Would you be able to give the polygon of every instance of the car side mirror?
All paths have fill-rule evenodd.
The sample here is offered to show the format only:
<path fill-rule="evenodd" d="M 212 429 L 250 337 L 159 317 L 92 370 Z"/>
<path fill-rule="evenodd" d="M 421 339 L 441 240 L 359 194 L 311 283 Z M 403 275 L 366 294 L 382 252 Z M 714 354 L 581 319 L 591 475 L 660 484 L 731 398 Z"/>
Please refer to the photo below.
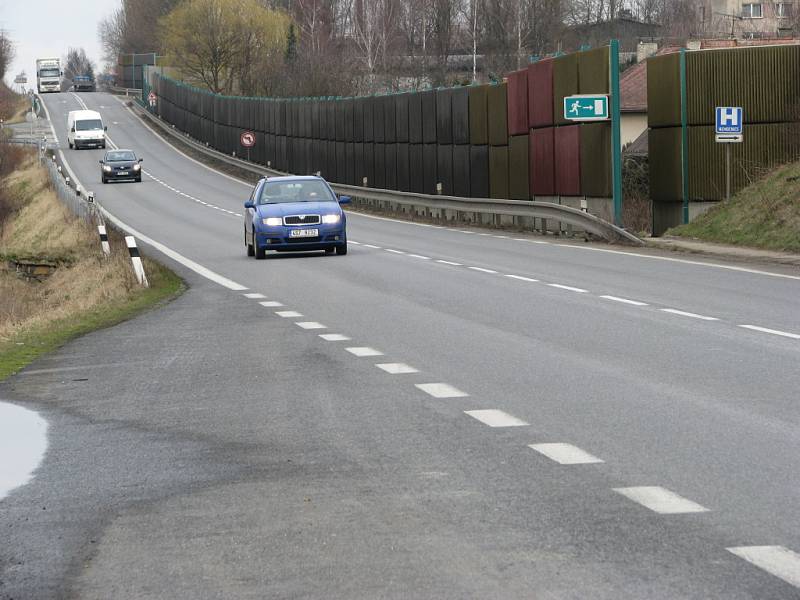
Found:
<path fill-rule="evenodd" d="M 104 126 L 104 131 L 107 131 L 108 129 L 108 127 L 106 126 Z"/>
<path fill-rule="evenodd" d="M 75 127 L 72 127 L 70 131 L 73 133 L 75 133 Z"/>
<path fill-rule="evenodd" d="M 250 201 L 246 201 L 244 204 L 244 208 L 249 209 L 255 208 L 255 206 L 254 202 Z"/>
<path fill-rule="evenodd" d="M 104 161 L 102 160 L 97 161 L 102 165 Z"/>
<path fill-rule="evenodd" d="M 143 159 L 141 158 L 137 160 L 139 161 L 137 162 L 142 163 L 143 161 Z"/>
<path fill-rule="evenodd" d="M 340 196 L 338 200 L 339 204 L 350 204 L 352 200 L 350 196 L 348 196 L 342 195 L 344 196 Z"/>

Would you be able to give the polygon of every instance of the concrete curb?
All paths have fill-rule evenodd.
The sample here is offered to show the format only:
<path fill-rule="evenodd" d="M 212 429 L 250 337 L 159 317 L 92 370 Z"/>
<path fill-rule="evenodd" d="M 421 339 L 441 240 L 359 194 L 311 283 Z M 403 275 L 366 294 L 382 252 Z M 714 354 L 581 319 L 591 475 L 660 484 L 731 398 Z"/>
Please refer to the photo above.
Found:
<path fill-rule="evenodd" d="M 656 238 L 645 238 L 648 247 L 664 250 L 672 250 L 680 252 L 733 259 L 800 267 L 800 254 L 765 250 L 747 247 L 727 245 L 693 239 L 686 239 L 668 236 Z"/>

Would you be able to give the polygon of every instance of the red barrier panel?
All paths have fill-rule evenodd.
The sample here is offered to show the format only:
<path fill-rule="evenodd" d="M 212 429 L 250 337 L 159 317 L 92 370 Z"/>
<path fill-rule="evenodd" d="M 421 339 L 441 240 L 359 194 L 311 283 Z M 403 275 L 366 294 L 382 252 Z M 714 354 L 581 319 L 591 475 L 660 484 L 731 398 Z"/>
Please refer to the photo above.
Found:
<path fill-rule="evenodd" d="M 554 128 L 542 128 L 530 131 L 529 167 L 530 189 L 532 196 L 555 196 L 554 143 Z"/>
<path fill-rule="evenodd" d="M 543 60 L 529 65 L 527 78 L 528 90 L 528 124 L 530 128 L 549 127 L 553 125 L 553 60 Z"/>
<path fill-rule="evenodd" d="M 508 130 L 509 135 L 518 135 L 527 134 L 528 130 L 528 90 L 527 69 L 508 73 L 507 80 Z"/>
<path fill-rule="evenodd" d="M 577 196 L 581 195 L 580 160 L 580 124 L 555 128 L 554 137 L 555 184 L 557 194 L 561 196 Z"/>

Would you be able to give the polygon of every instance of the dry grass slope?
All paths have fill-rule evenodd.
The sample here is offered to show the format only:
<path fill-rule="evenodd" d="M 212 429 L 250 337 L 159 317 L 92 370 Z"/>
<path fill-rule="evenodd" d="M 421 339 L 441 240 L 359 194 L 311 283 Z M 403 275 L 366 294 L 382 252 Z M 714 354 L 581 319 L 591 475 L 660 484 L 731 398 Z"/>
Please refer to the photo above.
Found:
<path fill-rule="evenodd" d="M 669 230 L 668 235 L 694 238 L 715 242 L 788 252 L 800 252 L 800 162 L 781 166 L 766 176 L 740 191 L 728 202 L 723 202 L 688 224 Z"/>
<path fill-rule="evenodd" d="M 71 337 L 92 329 L 115 323 L 154 303 L 173 296 L 182 289 L 182 284 L 176 276 L 157 263 L 144 259 L 151 286 L 148 290 L 140 289 L 133 275 L 125 246 L 120 236 L 112 236 L 112 257 L 103 258 L 96 230 L 71 214 L 59 201 L 48 185 L 46 175 L 33 159 L 28 159 L 19 169 L 0 182 L 0 208 L 5 207 L 6 216 L 0 224 L 0 380 L 42 352 L 56 347 Z M 57 265 L 55 272 L 41 283 L 22 280 L 11 270 L 9 260 L 23 260 Z"/>

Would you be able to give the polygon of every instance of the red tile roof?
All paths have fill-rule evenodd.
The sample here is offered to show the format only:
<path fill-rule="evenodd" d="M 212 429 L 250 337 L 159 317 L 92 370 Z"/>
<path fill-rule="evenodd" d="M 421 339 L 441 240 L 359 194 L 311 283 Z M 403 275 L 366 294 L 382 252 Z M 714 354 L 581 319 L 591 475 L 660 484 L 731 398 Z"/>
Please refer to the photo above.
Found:
<path fill-rule="evenodd" d="M 647 61 L 644 60 L 630 67 L 622 73 L 620 80 L 621 112 L 630 112 L 647 113 Z M 655 55 L 660 55 L 678 52 L 680 48 L 672 46 L 665 46 L 658 51 Z"/>

